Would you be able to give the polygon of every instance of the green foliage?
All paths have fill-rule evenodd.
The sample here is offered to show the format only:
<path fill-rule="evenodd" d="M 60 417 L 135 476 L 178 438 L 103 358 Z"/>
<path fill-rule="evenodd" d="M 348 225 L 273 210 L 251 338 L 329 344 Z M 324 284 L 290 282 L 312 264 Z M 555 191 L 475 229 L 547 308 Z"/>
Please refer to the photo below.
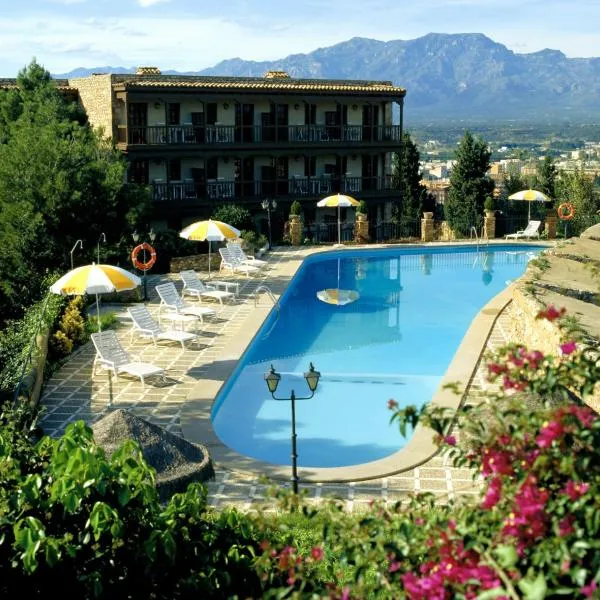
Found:
<path fill-rule="evenodd" d="M 21 316 L 23 308 L 43 295 L 42 278 L 47 269 L 65 271 L 69 266 L 69 252 L 77 239 L 83 239 L 84 259 L 95 260 L 96 244 L 100 233 L 114 231 L 114 225 L 140 218 L 139 197 L 126 190 L 123 183 L 126 166 L 124 159 L 108 140 L 104 139 L 86 124 L 76 105 L 65 101 L 47 72 L 34 62 L 19 74 L 17 90 L 0 94 L 0 125 L 2 141 L 0 145 L 0 293 L 0 312 L 5 318 Z"/>
<path fill-rule="evenodd" d="M 484 205 L 484 209 L 488 211 L 492 211 L 495 210 L 495 202 L 492 196 L 488 196 L 485 198 Z"/>
<path fill-rule="evenodd" d="M 263 234 L 259 234 L 254 231 L 243 231 L 241 236 L 243 241 L 243 246 L 248 252 L 252 254 L 267 244 L 267 238 Z"/>
<path fill-rule="evenodd" d="M 66 302 L 64 297 L 49 293 L 45 299 L 34 304 L 25 310 L 23 317 L 18 320 L 8 321 L 4 329 L 0 330 L 0 397 L 11 397 L 27 364 L 30 350 L 37 334 L 41 333 L 46 328 L 52 332 Z M 44 281 L 44 286 L 49 286 L 54 278 L 48 276 Z"/>
<path fill-rule="evenodd" d="M 200 253 L 201 243 L 190 241 L 179 236 L 179 231 L 168 229 L 158 232 L 154 244 L 157 254 L 157 259 L 152 271 L 155 273 L 165 273 L 169 272 L 171 258 L 183 256 L 190 256 Z M 206 243 L 204 248 L 207 250 Z"/>
<path fill-rule="evenodd" d="M 535 185 L 534 188 L 544 193 L 549 197 L 553 199 L 556 197 L 556 183 L 558 175 L 558 172 L 551 156 L 545 156 L 543 160 L 538 163 Z"/>
<path fill-rule="evenodd" d="M 110 328 L 118 322 L 116 314 L 112 312 L 108 313 L 100 314 L 100 322 L 101 330 L 104 331 Z M 88 315 L 88 316 L 85 322 L 86 337 L 98 331 L 98 318 L 94 315 Z"/>
<path fill-rule="evenodd" d="M 244 207 L 234 204 L 223 204 L 214 212 L 211 218 L 228 224 L 240 230 L 255 230 L 254 222 L 251 213 Z"/>
<path fill-rule="evenodd" d="M 573 205 L 575 212 L 573 219 L 568 222 L 569 236 L 577 235 L 591 224 L 590 220 L 595 218 L 597 212 L 600 208 L 600 196 L 592 178 L 581 170 L 576 170 L 572 172 L 561 172 L 556 182 L 556 204 L 559 205 L 564 202 L 568 202 Z"/>
<path fill-rule="evenodd" d="M 397 153 L 392 155 L 392 175 L 393 187 L 399 191 L 400 201 L 394 205 L 394 218 L 398 221 L 419 219 L 424 211 L 433 212 L 435 207 L 435 199 L 421 182 L 421 167 L 420 163 L 421 157 L 416 145 L 412 140 L 410 134 L 405 133 L 403 138 L 402 163 Z"/>
<path fill-rule="evenodd" d="M 4 597 L 38 597 L 40 590 L 60 589 L 65 596 L 76 598 L 209 598 L 260 597 L 260 584 L 251 564 L 258 548 L 258 532 L 250 520 L 235 511 L 227 510 L 215 515 L 207 510 L 205 488 L 193 483 L 185 493 L 174 495 L 166 505 L 161 505 L 156 491 L 154 473 L 143 460 L 139 447 L 132 441 L 126 442 L 109 459 L 94 443 L 91 430 L 81 422 L 70 424 L 62 438 L 55 440 L 45 437 L 34 445 L 23 430 L 20 417 L 5 411 L 1 417 L 4 424 L 0 429 L 0 593 Z"/>
<path fill-rule="evenodd" d="M 302 206 L 300 202 L 296 200 L 292 202 L 290 209 L 290 215 L 294 215 L 298 216 L 302 214 Z"/>
<path fill-rule="evenodd" d="M 468 130 L 463 136 L 456 154 L 456 162 L 450 178 L 450 188 L 447 201 L 444 206 L 446 218 L 451 228 L 458 234 L 464 236 L 468 235 L 470 227 L 479 225 L 481 218 L 485 197 L 491 194 L 494 188 L 494 182 L 486 176 L 490 165 L 490 158 L 491 154 L 485 142 L 478 138 L 474 138 Z"/>
<path fill-rule="evenodd" d="M 367 215 L 368 213 L 368 209 L 367 204 L 365 200 L 360 200 L 359 205 L 356 210 L 356 213 L 359 214 Z"/>
<path fill-rule="evenodd" d="M 73 350 L 74 344 L 72 339 L 66 334 L 62 330 L 58 330 L 49 338 L 49 351 L 51 356 L 59 360 L 69 355 Z"/>

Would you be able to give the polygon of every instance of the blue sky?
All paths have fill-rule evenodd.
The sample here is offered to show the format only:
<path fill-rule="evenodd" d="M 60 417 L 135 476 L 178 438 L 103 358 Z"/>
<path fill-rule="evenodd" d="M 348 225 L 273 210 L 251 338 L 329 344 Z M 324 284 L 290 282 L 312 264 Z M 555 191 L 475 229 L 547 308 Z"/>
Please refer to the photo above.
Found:
<path fill-rule="evenodd" d="M 0 22 L 0 76 L 12 77 L 34 57 L 52 73 L 62 73 L 78 67 L 154 65 L 162 69 L 197 70 L 211 66 L 224 59 L 238 57 L 255 60 L 270 60 L 296 53 L 304 53 L 358 36 L 382 40 L 411 39 L 430 33 L 481 33 L 521 54 L 548 48 L 560 50 L 570 57 L 600 56 L 600 0 L 260 0 L 20 0 L 0 0 L 2 15 Z"/>

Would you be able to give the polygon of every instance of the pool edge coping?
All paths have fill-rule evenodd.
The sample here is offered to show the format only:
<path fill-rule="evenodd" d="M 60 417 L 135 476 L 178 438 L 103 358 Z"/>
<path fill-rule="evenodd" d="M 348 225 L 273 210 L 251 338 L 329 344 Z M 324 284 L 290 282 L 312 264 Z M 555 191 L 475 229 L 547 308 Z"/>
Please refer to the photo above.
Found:
<path fill-rule="evenodd" d="M 199 381 L 187 397 L 182 410 L 181 425 L 184 438 L 192 442 L 204 444 L 209 450 L 213 462 L 223 468 L 253 475 L 259 475 L 278 480 L 290 479 L 290 466 L 272 464 L 242 455 L 225 445 L 218 437 L 212 426 L 211 411 L 219 391 L 233 373 L 240 358 L 259 330 L 273 307 L 258 307 L 247 317 L 235 338 L 228 341 L 218 360 L 224 364 L 212 368 L 212 378 Z M 475 316 L 460 343 L 438 387 L 429 404 L 456 410 L 460 407 L 494 325 L 500 315 L 512 300 L 512 291 L 522 275 L 490 300 Z M 407 445 L 390 455 L 378 460 L 351 466 L 319 468 L 298 467 L 299 480 L 314 483 L 327 483 L 369 480 L 393 475 L 418 467 L 432 458 L 439 452 L 435 432 L 419 424 Z M 285 289 L 306 258 L 326 252 L 344 250 L 339 248 L 314 249 L 299 260 L 296 269 L 291 275 Z M 459 395 L 444 386 L 457 382 L 465 387 Z M 430 244 L 403 244 L 403 246 L 430 246 Z M 376 248 L 390 248 L 398 245 L 377 245 Z M 537 242 L 523 243 L 523 247 L 541 244 Z M 459 244 L 453 243 L 442 243 L 435 246 Z M 353 245 L 347 249 L 359 249 Z"/>

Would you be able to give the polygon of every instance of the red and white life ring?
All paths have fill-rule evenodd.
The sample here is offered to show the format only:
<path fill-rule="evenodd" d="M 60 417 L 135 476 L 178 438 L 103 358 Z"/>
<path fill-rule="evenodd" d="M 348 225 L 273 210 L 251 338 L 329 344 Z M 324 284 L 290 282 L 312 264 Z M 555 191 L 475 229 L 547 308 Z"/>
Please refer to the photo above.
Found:
<path fill-rule="evenodd" d="M 143 242 L 145 243 L 140 244 L 134 248 L 131 254 L 131 257 L 134 267 L 142 271 L 146 271 L 152 268 L 153 265 L 155 264 L 157 255 L 155 250 L 149 243 Z M 150 259 L 145 262 L 138 260 L 138 255 L 144 251 L 150 254 Z"/>

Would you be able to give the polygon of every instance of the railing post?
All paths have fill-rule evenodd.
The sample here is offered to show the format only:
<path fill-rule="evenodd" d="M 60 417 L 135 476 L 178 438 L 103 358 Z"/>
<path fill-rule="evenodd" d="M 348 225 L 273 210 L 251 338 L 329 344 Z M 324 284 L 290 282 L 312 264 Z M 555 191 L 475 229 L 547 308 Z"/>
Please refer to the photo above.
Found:
<path fill-rule="evenodd" d="M 423 212 L 423 218 L 421 221 L 421 240 L 425 242 L 429 242 L 433 241 L 434 237 L 434 227 L 433 212 Z"/>

